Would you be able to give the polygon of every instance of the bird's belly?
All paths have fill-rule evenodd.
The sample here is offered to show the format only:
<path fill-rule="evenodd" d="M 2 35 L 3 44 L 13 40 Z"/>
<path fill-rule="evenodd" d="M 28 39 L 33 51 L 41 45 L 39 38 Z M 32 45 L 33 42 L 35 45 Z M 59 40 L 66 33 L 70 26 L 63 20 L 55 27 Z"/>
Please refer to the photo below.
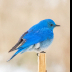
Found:
<path fill-rule="evenodd" d="M 44 50 L 50 46 L 50 45 L 53 41 L 53 39 L 48 39 L 42 42 L 40 42 L 40 47 L 41 51 Z"/>
<path fill-rule="evenodd" d="M 41 42 L 34 45 L 31 45 L 28 49 L 28 51 L 34 51 L 38 53 L 39 52 L 43 51 L 48 48 L 51 43 L 52 43 L 53 39 L 48 39 L 46 40 Z"/>

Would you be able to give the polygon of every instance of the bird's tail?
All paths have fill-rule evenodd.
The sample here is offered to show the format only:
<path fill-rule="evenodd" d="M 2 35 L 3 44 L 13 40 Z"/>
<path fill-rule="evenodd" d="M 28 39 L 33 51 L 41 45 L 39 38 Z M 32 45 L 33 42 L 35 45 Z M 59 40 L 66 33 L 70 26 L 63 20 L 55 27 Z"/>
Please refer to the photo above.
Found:
<path fill-rule="evenodd" d="M 26 50 L 26 48 L 24 48 L 24 49 L 20 47 L 19 49 L 18 47 L 18 50 L 7 62 L 14 58 L 15 56 L 23 50 L 25 50 L 24 53 Z"/>

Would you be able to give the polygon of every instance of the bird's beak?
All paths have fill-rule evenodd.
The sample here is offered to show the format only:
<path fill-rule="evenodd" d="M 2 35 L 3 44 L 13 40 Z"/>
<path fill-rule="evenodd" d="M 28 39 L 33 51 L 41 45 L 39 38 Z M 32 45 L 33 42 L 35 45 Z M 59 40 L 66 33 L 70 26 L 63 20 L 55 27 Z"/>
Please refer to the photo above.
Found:
<path fill-rule="evenodd" d="M 59 25 L 55 25 L 55 27 L 61 26 Z"/>

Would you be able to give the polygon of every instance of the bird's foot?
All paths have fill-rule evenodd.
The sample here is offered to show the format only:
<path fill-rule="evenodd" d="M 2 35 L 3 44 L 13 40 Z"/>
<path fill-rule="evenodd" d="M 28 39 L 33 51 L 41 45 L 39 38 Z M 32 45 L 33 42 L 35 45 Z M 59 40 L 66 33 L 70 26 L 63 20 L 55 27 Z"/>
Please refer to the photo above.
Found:
<path fill-rule="evenodd" d="M 41 52 L 39 53 L 47 53 L 43 51 Z"/>
<path fill-rule="evenodd" d="M 47 53 L 43 51 L 41 52 L 40 53 Z M 38 53 L 35 55 L 39 56 L 39 53 Z"/>

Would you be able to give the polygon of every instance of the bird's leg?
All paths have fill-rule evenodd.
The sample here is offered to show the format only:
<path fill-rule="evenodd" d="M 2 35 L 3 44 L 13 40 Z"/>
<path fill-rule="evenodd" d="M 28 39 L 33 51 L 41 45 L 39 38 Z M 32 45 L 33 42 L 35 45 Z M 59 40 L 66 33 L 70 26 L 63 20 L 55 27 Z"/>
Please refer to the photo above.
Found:
<path fill-rule="evenodd" d="M 37 53 L 37 56 L 39 56 L 39 53 Z"/>
<path fill-rule="evenodd" d="M 43 51 L 41 52 L 39 53 L 47 53 Z"/>
<path fill-rule="evenodd" d="M 40 47 L 35 50 L 39 51 Z M 39 53 L 37 53 L 37 56 L 39 56 Z"/>

